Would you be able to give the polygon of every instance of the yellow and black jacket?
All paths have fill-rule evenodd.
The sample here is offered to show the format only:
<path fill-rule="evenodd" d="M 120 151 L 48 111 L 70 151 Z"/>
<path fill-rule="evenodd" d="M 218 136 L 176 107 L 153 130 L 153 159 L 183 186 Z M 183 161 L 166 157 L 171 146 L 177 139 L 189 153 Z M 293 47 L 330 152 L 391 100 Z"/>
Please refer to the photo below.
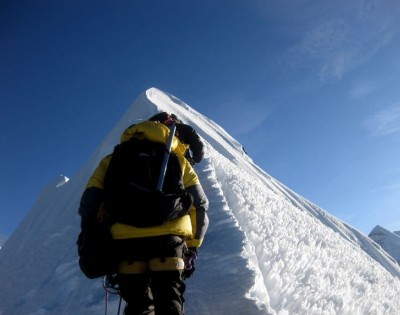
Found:
<path fill-rule="evenodd" d="M 188 193 L 192 196 L 193 202 L 193 206 L 189 214 L 159 226 L 140 228 L 116 222 L 111 227 L 111 233 L 113 238 L 117 240 L 148 237 L 166 235 L 178 235 L 184 237 L 187 241 L 187 247 L 199 247 L 201 244 L 208 226 L 208 218 L 207 214 L 208 202 L 196 173 L 188 161 L 184 158 L 183 154 L 187 150 L 187 146 L 183 144 L 175 137 L 172 143 L 171 150 L 176 153 L 179 159 L 183 176 L 183 183 Z M 79 212 L 82 218 L 82 228 L 84 228 L 85 223 L 94 220 L 102 220 L 105 212 L 103 201 L 103 191 L 104 177 L 111 159 L 112 155 L 108 155 L 102 160 L 90 178 L 82 197 Z M 121 142 L 129 140 L 134 135 L 139 135 L 144 138 L 155 142 L 166 143 L 169 136 L 169 128 L 160 123 L 150 121 L 146 121 L 126 129 L 121 137 Z"/>

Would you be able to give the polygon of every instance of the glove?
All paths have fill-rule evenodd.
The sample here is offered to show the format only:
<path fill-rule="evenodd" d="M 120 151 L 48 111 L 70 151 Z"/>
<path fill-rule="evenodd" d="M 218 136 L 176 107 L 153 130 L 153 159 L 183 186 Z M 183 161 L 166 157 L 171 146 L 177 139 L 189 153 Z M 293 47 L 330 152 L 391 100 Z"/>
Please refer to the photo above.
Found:
<path fill-rule="evenodd" d="M 197 248 L 193 248 L 195 247 L 191 248 L 188 248 L 184 253 L 184 264 L 185 262 L 184 275 L 185 279 L 190 278 L 194 272 L 195 270 L 195 262 L 198 256 L 198 253 Z"/>

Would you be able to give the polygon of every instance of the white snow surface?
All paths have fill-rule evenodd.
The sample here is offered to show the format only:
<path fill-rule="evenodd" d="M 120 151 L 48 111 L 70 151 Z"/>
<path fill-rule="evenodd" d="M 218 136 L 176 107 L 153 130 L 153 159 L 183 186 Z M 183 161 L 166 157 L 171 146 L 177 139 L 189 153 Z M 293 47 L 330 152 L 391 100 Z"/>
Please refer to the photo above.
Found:
<path fill-rule="evenodd" d="M 370 232 L 369 237 L 372 239 L 377 243 L 390 255 L 399 263 L 400 263 L 400 236 L 395 233 L 397 232 L 391 232 L 384 228 L 378 225 Z"/>
<path fill-rule="evenodd" d="M 80 198 L 89 177 L 103 156 L 110 153 L 125 128 L 160 111 L 173 112 L 197 130 L 206 143 L 206 158 L 195 167 L 210 202 L 209 214 L 210 226 L 203 245 L 200 250 L 195 275 L 187 280 L 186 301 L 186 314 L 199 315 L 219 314 L 223 315 L 300 314 L 400 314 L 400 269 L 397 263 L 378 245 L 363 233 L 334 217 L 316 205 L 306 200 L 260 169 L 244 152 L 240 144 L 215 123 L 175 97 L 152 87 L 143 93 L 128 110 L 76 176 L 58 188 L 51 185 L 44 190 L 30 212 L 0 251 L 0 315 L 18 314 L 27 315 L 57 314 L 91 315 L 104 313 L 105 295 L 100 279 L 87 280 L 80 271 L 75 243 L 79 232 L 79 217 L 77 213 Z M 118 297 L 112 297 L 108 314 L 117 314 Z"/>

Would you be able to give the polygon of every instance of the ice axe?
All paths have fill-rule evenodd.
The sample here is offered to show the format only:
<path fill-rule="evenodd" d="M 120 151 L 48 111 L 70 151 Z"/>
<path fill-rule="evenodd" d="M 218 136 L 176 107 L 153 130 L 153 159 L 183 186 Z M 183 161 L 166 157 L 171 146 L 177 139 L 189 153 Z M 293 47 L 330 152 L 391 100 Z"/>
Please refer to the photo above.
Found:
<path fill-rule="evenodd" d="M 172 144 L 175 134 L 176 130 L 176 126 L 174 122 L 169 128 L 170 129 L 169 138 L 167 143 L 165 152 L 161 168 L 160 174 L 157 185 L 157 190 L 161 192 L 162 192 L 163 185 L 167 168 L 169 158 L 172 146 Z"/>

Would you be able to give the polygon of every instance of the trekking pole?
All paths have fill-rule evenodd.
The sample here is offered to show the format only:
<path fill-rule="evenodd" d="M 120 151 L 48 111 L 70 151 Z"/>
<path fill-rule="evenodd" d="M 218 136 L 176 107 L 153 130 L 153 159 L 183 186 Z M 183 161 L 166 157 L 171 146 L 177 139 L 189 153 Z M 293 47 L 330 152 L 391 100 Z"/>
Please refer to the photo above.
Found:
<path fill-rule="evenodd" d="M 175 135 L 176 130 L 176 126 L 177 125 L 173 124 L 170 127 L 170 132 L 168 141 L 166 146 L 166 150 L 161 168 L 159 179 L 157 185 L 157 190 L 161 192 L 162 190 L 168 163 L 169 157 L 171 150 L 173 140 Z"/>

